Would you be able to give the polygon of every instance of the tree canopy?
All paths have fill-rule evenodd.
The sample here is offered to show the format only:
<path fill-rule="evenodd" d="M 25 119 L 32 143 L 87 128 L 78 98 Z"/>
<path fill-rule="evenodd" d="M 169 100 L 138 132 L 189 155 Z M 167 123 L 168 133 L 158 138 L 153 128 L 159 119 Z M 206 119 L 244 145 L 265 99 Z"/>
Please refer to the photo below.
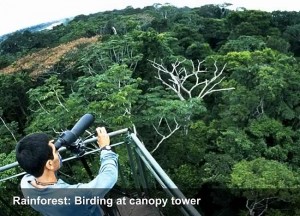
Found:
<path fill-rule="evenodd" d="M 56 138 L 60 132 L 70 128 L 75 121 L 85 113 L 92 113 L 96 118 L 95 126 L 105 126 L 110 131 L 125 128 L 131 128 L 138 133 L 145 146 L 183 191 L 192 197 L 201 196 L 203 203 L 196 207 L 208 215 L 216 215 L 226 211 L 233 215 L 246 214 L 255 215 L 254 211 L 272 215 L 295 215 L 300 212 L 299 201 L 296 192 L 299 188 L 300 142 L 300 71 L 299 67 L 300 45 L 300 12 L 241 10 L 234 11 L 227 9 L 227 5 L 207 5 L 197 8 L 177 8 L 169 4 L 163 5 L 157 4 L 140 9 L 128 8 L 78 16 L 67 23 L 39 32 L 26 30 L 13 33 L 0 43 L 0 166 L 14 162 L 14 150 L 17 140 L 28 133 L 42 131 Z M 15 190 L 10 187 L 19 184 L 15 179 L 2 184 L 2 194 Z M 78 164 L 72 164 L 72 173 L 78 174 L 78 179 L 84 179 L 85 175 Z M 6 208 L 7 198 L 0 199 L 0 208 Z M 7 173 L 0 173 L 0 177 L 4 178 L 18 170 L 12 170 Z M 121 166 L 130 163 L 122 155 Z M 93 163 L 95 159 L 89 158 L 89 163 Z M 266 188 L 272 190 L 264 194 Z M 257 192 L 254 197 L 252 191 Z"/>

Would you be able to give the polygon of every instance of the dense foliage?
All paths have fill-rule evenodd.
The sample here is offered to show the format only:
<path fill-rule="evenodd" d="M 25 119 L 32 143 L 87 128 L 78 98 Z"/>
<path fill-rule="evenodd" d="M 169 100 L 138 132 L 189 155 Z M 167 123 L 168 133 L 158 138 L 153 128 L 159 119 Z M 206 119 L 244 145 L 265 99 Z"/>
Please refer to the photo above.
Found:
<path fill-rule="evenodd" d="M 14 162 L 14 148 L 17 140 L 30 132 L 45 131 L 55 138 L 58 132 L 71 127 L 84 113 L 93 113 L 96 119 L 94 127 L 104 125 L 111 131 L 128 127 L 136 130 L 146 147 L 178 186 L 190 197 L 200 196 L 203 201 L 198 209 L 205 215 L 217 215 L 221 212 L 231 215 L 246 214 L 257 215 L 263 212 L 267 215 L 296 215 L 300 213 L 298 192 L 300 185 L 299 167 L 300 163 L 300 71 L 299 67 L 300 45 L 300 13 L 281 11 L 270 12 L 247 10 L 234 11 L 226 9 L 226 5 L 206 5 L 199 8 L 177 8 L 169 4 L 163 5 L 156 4 L 142 9 L 129 7 L 123 10 L 108 11 L 87 16 L 79 15 L 69 22 L 41 32 L 16 32 L 0 43 L 0 166 Z M 17 193 L 18 178 L 0 184 L 2 193 Z M 73 168 L 73 181 L 84 180 L 86 175 L 79 164 L 70 164 Z M 1 195 L 0 206 L 4 209 L 10 201 Z M 20 170 L 16 169 L 0 174 L 4 178 Z M 18 207 L 5 210 L 15 215 Z M 121 166 L 129 162 L 122 156 Z"/>

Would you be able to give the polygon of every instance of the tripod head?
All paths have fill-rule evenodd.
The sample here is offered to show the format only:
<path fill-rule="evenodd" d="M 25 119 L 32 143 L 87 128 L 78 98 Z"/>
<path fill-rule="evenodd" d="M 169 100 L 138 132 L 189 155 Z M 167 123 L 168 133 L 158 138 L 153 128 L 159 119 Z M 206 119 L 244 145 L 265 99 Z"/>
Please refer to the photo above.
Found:
<path fill-rule="evenodd" d="M 74 126 L 71 130 L 64 131 L 58 138 L 55 142 L 54 144 L 57 150 L 61 147 L 64 146 L 68 149 L 69 149 L 74 153 L 78 154 L 79 156 L 83 154 L 84 152 L 84 146 L 81 145 L 79 141 L 77 141 L 80 135 L 88 128 L 89 128 L 94 121 L 94 119 L 93 115 L 89 114 L 84 114 Z"/>

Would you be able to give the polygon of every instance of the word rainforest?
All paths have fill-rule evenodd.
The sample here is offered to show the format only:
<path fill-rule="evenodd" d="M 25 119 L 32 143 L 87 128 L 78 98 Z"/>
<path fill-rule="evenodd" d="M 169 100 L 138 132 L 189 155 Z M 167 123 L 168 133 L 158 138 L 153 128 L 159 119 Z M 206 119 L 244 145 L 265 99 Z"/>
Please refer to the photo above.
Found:
<path fill-rule="evenodd" d="M 13 205 L 65 205 L 69 204 L 68 200 L 66 197 L 62 198 L 56 198 L 58 199 L 52 198 L 41 198 L 40 196 L 33 198 L 28 197 L 28 196 L 24 198 L 19 198 L 21 197 L 14 196 L 13 199 Z"/>

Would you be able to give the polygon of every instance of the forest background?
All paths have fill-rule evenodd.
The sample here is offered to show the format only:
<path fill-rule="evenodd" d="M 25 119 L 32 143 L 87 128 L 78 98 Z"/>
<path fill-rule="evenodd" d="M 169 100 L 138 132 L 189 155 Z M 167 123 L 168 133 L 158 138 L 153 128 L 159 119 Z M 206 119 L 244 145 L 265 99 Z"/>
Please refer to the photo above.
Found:
<path fill-rule="evenodd" d="M 196 8 L 177 8 L 169 4 L 163 5 L 156 4 L 142 9 L 129 7 L 125 9 L 78 16 L 66 23 L 56 26 L 52 29 L 36 32 L 28 30 L 13 33 L 0 43 L 0 166 L 15 162 L 15 143 L 26 134 L 40 131 L 45 132 L 55 138 L 63 131 L 70 128 L 84 113 L 91 113 L 96 117 L 92 130 L 97 126 L 104 126 L 110 131 L 126 128 L 134 128 L 146 147 L 181 190 L 189 197 L 201 197 L 203 203 L 196 208 L 204 215 L 300 215 L 300 198 L 297 194 L 300 186 L 300 132 L 300 69 L 299 65 L 300 47 L 300 13 L 283 11 L 268 12 L 242 9 L 235 11 L 227 9 L 227 5 L 207 5 Z M 2 195 L 16 193 L 20 179 L 12 179 L 1 184 L 1 196 L 0 203 L 2 214 L 36 214 L 29 208 L 10 206 L 11 197 Z M 71 183 L 88 179 L 80 164 L 68 164 L 73 169 Z M 19 167 L 0 174 L 3 178 L 19 172 Z M 125 167 L 128 162 L 124 156 L 120 163 Z M 90 165 L 97 163 L 95 159 L 89 158 Z"/>

